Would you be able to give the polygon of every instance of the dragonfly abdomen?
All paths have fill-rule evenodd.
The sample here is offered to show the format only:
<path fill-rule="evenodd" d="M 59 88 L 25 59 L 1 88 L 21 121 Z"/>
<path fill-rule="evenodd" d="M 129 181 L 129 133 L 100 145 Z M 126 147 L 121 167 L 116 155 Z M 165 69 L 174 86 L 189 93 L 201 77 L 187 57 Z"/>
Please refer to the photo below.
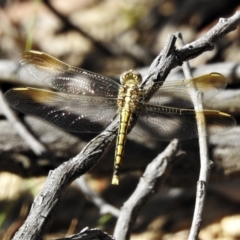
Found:
<path fill-rule="evenodd" d="M 121 113 L 120 114 L 120 122 L 118 131 L 118 135 L 116 143 L 115 156 L 114 171 L 113 175 L 112 184 L 117 185 L 118 185 L 119 180 L 118 179 L 119 172 L 121 165 L 123 154 L 124 152 L 124 148 L 126 140 L 127 130 L 131 119 L 131 115 L 132 115 L 130 111 L 126 109 L 122 109 Z"/>

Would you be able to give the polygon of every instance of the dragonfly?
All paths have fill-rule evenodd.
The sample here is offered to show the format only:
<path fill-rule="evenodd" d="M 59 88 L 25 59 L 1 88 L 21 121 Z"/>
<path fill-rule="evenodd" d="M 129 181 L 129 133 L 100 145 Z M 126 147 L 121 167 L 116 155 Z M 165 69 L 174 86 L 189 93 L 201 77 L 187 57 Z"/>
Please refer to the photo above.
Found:
<path fill-rule="evenodd" d="M 209 101 L 216 95 L 225 88 L 227 83 L 225 78 L 220 73 L 212 73 L 186 80 L 158 82 L 161 86 L 156 92 L 150 100 L 146 101 L 143 96 L 146 92 L 145 87 L 141 87 L 142 79 L 141 75 L 132 69 L 120 75 L 120 84 L 113 80 L 102 75 L 69 65 L 47 54 L 36 51 L 28 51 L 20 54 L 20 61 L 24 68 L 34 77 L 44 83 L 53 90 L 33 88 L 32 87 L 16 88 L 10 89 L 5 93 L 5 97 L 8 103 L 14 108 L 23 113 L 39 117 L 52 123 L 65 130 L 74 132 L 85 133 L 98 133 L 104 130 L 109 123 L 119 114 L 120 119 L 116 143 L 114 169 L 112 180 L 112 184 L 119 185 L 119 173 L 122 162 L 127 133 L 133 120 L 137 115 L 137 119 L 132 131 L 136 134 L 145 138 L 167 141 L 177 138 L 181 140 L 199 137 L 198 133 L 196 119 L 196 115 L 189 91 L 188 85 L 192 83 L 203 96 L 203 102 Z M 204 110 L 200 112 L 204 114 L 207 127 L 207 135 L 211 135 L 223 132 L 231 128 L 235 125 L 235 120 L 231 115 L 215 110 Z"/>

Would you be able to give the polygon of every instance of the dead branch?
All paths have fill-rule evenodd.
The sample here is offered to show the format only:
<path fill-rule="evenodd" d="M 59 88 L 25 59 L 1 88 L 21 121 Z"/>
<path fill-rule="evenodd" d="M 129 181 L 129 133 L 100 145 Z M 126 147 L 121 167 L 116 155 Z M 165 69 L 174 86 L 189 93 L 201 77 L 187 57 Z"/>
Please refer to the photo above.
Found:
<path fill-rule="evenodd" d="M 61 200 L 64 190 L 68 187 L 70 183 L 78 177 L 84 174 L 92 168 L 97 162 L 109 146 L 112 140 L 115 138 L 117 130 L 117 121 L 114 121 L 106 130 L 91 141 L 87 144 L 83 150 L 77 156 L 62 164 L 54 170 L 49 172 L 49 174 L 43 189 L 35 199 L 33 203 L 28 217 L 23 225 L 15 235 L 13 239 L 40 239 L 43 232 L 47 226 L 50 222 L 56 208 Z"/>
<path fill-rule="evenodd" d="M 199 92 L 194 83 L 193 83 L 188 86 L 191 93 L 191 99 L 193 103 L 194 107 L 196 111 L 196 119 L 198 130 L 199 138 L 200 160 L 200 172 L 197 187 L 196 201 L 194 211 L 193 219 L 188 239 L 193 240 L 197 239 L 200 229 L 201 225 L 205 199 L 206 197 L 207 186 L 209 178 L 211 166 L 211 161 L 209 160 L 208 147 L 207 132 L 207 128 L 204 113 L 202 112 L 203 108 L 202 94 Z M 189 79 L 193 77 L 191 71 L 190 65 L 188 61 L 183 63 L 182 68 L 186 79 Z M 179 41 L 179 45 L 183 47 L 184 43 L 181 33 L 178 33 L 177 36 Z"/>

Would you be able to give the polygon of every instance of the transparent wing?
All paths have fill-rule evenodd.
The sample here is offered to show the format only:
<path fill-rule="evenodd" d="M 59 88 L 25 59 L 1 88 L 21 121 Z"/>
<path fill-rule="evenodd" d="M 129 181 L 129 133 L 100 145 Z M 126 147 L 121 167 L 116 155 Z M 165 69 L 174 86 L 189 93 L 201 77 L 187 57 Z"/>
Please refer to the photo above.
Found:
<path fill-rule="evenodd" d="M 206 102 L 210 100 L 225 88 L 227 84 L 225 77 L 218 73 L 212 73 L 193 78 L 189 80 L 173 81 L 166 81 L 162 83 L 162 85 L 149 102 L 149 104 L 167 106 L 171 107 L 186 108 L 192 108 L 193 106 L 189 92 L 189 87 L 191 84 L 195 84 L 195 86 L 203 95 L 203 102 Z"/>
<path fill-rule="evenodd" d="M 51 91 L 33 88 L 14 88 L 16 89 L 11 89 L 5 93 L 5 97 L 8 103 L 14 108 L 25 114 L 33 115 L 41 118 L 53 123 L 59 127 L 69 131 L 78 132 L 85 132 L 94 133 L 101 132 L 113 118 L 117 109 L 116 100 L 98 97 L 93 97 L 52 92 Z"/>
<path fill-rule="evenodd" d="M 67 92 L 73 94 L 80 94 L 93 95 L 103 97 L 110 97 L 112 98 L 117 97 L 118 93 L 119 84 L 115 82 L 111 79 L 101 75 L 68 65 L 65 63 L 44 53 L 35 51 L 27 51 L 20 55 L 20 61 L 24 68 L 33 76 L 47 85 L 56 90 L 63 92 Z"/>
<path fill-rule="evenodd" d="M 194 110 L 165 107 L 158 106 L 146 105 L 146 108 L 142 110 L 138 119 L 136 125 L 133 129 L 133 132 L 138 135 L 145 138 L 154 139 L 164 141 L 171 141 L 174 137 L 182 140 L 186 139 L 197 138 L 198 134 L 196 120 L 196 115 Z M 211 135 L 223 132 L 228 130 L 232 128 L 236 123 L 234 118 L 228 114 L 217 111 L 211 110 L 202 110 L 205 116 L 207 127 L 207 135 Z"/>

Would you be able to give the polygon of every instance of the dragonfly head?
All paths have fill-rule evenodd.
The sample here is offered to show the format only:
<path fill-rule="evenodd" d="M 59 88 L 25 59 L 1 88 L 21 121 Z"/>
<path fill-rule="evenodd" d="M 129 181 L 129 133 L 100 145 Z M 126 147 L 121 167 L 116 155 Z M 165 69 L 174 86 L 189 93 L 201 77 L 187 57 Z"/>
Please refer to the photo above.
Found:
<path fill-rule="evenodd" d="M 120 76 L 120 80 L 121 84 L 131 83 L 135 85 L 139 85 L 142 81 L 142 77 L 141 77 L 140 73 L 137 72 L 133 70 L 130 70 L 125 72 Z"/>

